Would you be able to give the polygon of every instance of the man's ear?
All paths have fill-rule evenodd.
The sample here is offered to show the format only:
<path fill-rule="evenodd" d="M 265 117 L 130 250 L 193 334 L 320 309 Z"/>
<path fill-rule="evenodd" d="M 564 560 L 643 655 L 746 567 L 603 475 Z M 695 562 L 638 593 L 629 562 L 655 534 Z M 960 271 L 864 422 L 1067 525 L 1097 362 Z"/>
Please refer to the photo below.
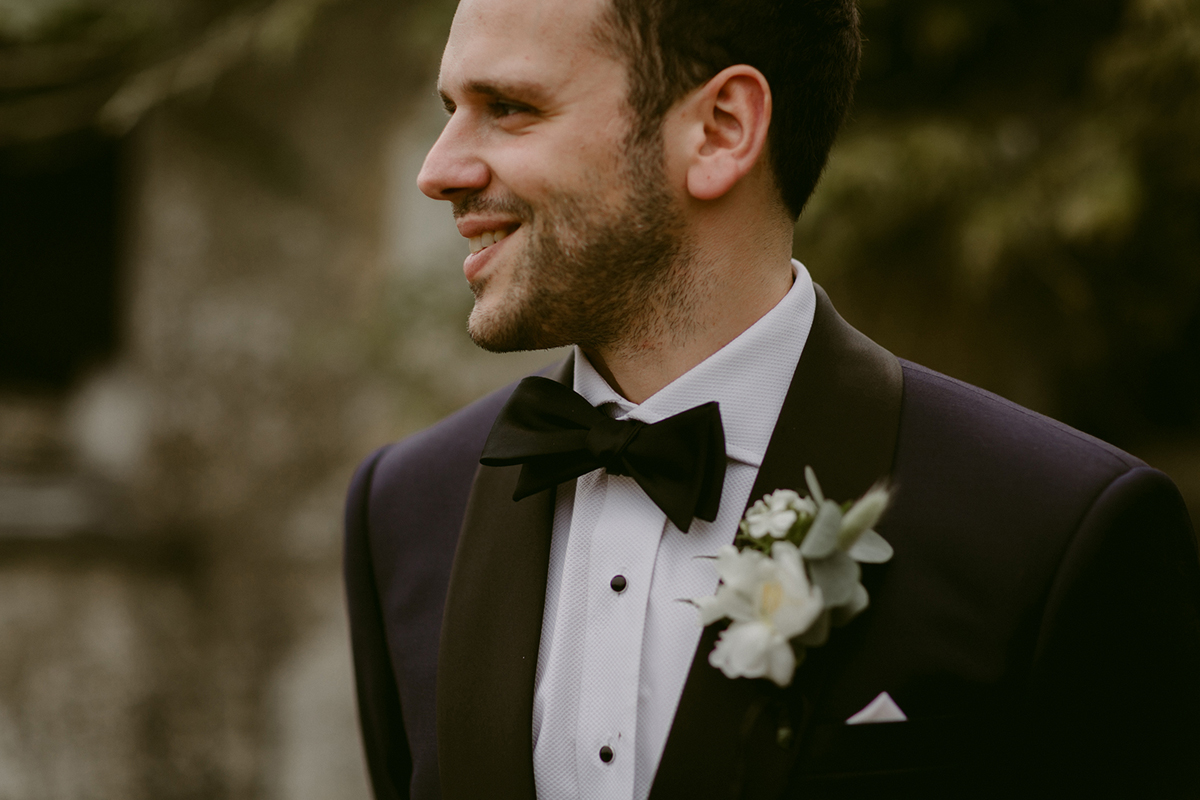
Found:
<path fill-rule="evenodd" d="M 770 86 L 762 73 L 753 67 L 744 64 L 727 67 L 693 93 L 680 108 L 684 132 L 687 191 L 697 200 L 714 200 L 724 195 L 753 169 L 765 152 L 772 109 Z"/>

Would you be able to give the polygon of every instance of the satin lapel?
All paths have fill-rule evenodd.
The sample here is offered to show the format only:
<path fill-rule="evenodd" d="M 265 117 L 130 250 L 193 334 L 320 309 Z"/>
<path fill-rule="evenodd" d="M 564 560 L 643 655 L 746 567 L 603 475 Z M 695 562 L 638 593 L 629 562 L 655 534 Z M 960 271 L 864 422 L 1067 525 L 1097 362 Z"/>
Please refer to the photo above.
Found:
<path fill-rule="evenodd" d="M 554 507 L 554 491 L 546 490 L 516 503 L 511 499 L 521 467 L 480 467 L 476 475 L 456 551 L 447 596 L 439 653 L 437 687 L 437 722 L 439 770 L 444 800 L 475 800 L 482 797 L 535 798 L 531 735 L 534 681 L 540 639 Z M 568 359 L 548 376 L 568 384 L 573 373 L 573 359 Z"/>
<path fill-rule="evenodd" d="M 891 473 L 902 397 L 902 371 L 896 358 L 848 325 L 837 314 L 823 290 L 817 286 L 817 307 L 813 325 L 750 497 L 750 502 L 778 488 L 804 489 L 804 466 L 812 465 L 827 496 L 842 501 L 859 497 L 875 481 Z M 767 680 L 728 679 L 706 661 L 724 623 L 709 626 L 702 635 L 652 789 L 651 800 L 678 798 L 774 798 L 781 792 L 807 724 L 808 697 L 820 691 L 822 650 L 837 647 L 837 630 L 824 648 L 813 649 L 790 687 L 783 691 Z M 779 729 L 791 729 L 792 737 L 780 745 Z"/>

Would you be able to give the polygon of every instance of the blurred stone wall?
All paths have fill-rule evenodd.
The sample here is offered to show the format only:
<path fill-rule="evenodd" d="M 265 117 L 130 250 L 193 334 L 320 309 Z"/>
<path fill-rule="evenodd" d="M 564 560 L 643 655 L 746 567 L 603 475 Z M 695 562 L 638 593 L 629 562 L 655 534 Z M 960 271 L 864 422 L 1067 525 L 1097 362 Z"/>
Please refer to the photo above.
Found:
<path fill-rule="evenodd" d="M 355 464 L 376 447 L 424 425 L 553 356 L 481 357 L 464 334 L 470 298 L 458 267 L 467 251 L 447 211 L 415 191 L 415 173 L 444 116 L 432 86 L 447 10 L 371 0 L 348 0 L 325 10 L 293 60 L 280 65 L 248 59 L 223 74 L 208 91 L 185 93 L 150 112 L 122 141 L 122 245 L 119 346 L 64 391 L 7 391 L 0 399 L 0 744 L 0 800 L 91 798 L 365 798 L 367 793 L 355 715 L 340 571 L 341 512 L 345 489 Z"/>

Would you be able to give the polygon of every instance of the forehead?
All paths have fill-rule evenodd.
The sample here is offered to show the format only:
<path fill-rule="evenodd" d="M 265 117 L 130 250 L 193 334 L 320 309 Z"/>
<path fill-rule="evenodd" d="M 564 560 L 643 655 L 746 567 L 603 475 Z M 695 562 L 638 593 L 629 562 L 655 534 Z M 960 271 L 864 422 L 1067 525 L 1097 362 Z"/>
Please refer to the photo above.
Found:
<path fill-rule="evenodd" d="M 596 34 L 597 26 L 610 0 L 462 0 L 456 12 L 442 60 L 440 82 L 445 90 L 459 83 L 486 81 L 494 76 L 552 83 L 569 78 L 600 58 L 613 63 L 613 56 L 602 52 Z"/>

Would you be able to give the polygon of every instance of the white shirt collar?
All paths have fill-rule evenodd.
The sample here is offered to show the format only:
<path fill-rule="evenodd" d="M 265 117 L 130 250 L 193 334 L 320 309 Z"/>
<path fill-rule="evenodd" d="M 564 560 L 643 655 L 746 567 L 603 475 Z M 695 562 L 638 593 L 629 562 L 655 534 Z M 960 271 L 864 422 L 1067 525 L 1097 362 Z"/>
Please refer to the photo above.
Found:
<path fill-rule="evenodd" d="M 632 403 L 613 390 L 576 346 L 573 389 L 595 407 L 610 405 L 613 417 L 653 423 L 709 401 L 718 401 L 723 424 L 728 457 L 756 467 L 760 466 L 813 321 L 816 299 L 811 278 L 802 263 L 792 260 L 795 278 L 791 289 L 779 303 L 735 339 L 639 405 Z"/>

